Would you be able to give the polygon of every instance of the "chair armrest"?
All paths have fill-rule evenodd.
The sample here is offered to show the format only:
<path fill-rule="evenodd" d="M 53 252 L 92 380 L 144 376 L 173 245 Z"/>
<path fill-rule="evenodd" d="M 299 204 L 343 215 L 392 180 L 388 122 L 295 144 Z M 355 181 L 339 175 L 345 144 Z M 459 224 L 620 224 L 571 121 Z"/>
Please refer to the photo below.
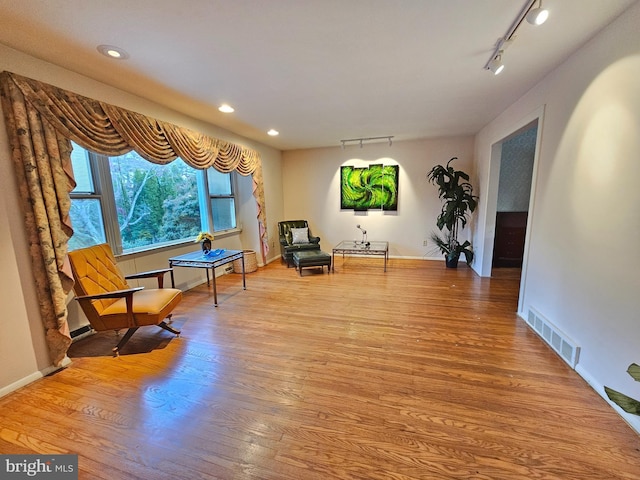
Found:
<path fill-rule="evenodd" d="M 75 300 L 79 301 L 86 300 L 99 300 L 111 298 L 120 298 L 124 297 L 131 296 L 136 292 L 144 289 L 144 287 L 136 287 L 128 289 L 119 290 L 97 294 L 80 296 L 76 296 Z"/>
<path fill-rule="evenodd" d="M 279 243 L 283 246 L 287 246 L 289 244 L 285 236 L 284 235 L 280 235 L 279 238 Z"/>
<path fill-rule="evenodd" d="M 173 268 L 164 268 L 156 270 L 149 271 L 136 273 L 125 276 L 125 279 L 132 279 L 151 278 L 156 277 L 158 284 L 158 288 L 163 288 L 164 274 L 173 270 Z"/>
<path fill-rule="evenodd" d="M 84 301 L 97 300 L 111 298 L 120 298 L 125 297 L 129 328 L 136 327 L 135 320 L 133 313 L 133 294 L 136 292 L 144 289 L 144 287 L 136 287 L 128 289 L 112 291 L 99 294 L 80 296 L 74 298 L 82 304 Z"/>
<path fill-rule="evenodd" d="M 320 237 L 309 236 L 309 243 L 312 243 L 319 244 L 320 240 Z"/>

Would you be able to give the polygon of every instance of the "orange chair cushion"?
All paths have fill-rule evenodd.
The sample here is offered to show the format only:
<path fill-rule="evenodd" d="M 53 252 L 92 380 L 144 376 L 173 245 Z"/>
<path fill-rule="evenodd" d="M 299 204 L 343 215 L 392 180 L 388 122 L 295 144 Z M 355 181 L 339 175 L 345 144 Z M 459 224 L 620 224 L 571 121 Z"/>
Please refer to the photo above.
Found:
<path fill-rule="evenodd" d="M 109 306 L 105 308 L 100 316 L 105 329 L 111 329 L 124 328 L 120 325 L 127 325 L 130 327 L 149 325 L 156 325 L 163 321 L 180 302 L 182 298 L 182 294 L 181 290 L 172 288 L 165 288 L 161 289 L 144 289 L 133 294 L 133 303 L 134 325 L 128 325 L 127 311 L 126 306 L 126 300 L 123 298 L 118 299 Z"/>

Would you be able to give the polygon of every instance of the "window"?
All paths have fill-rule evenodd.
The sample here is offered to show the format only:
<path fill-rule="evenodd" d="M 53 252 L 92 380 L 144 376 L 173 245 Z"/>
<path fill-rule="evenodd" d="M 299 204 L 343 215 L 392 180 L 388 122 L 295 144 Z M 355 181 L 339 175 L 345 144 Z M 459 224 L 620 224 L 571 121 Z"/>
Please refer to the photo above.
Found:
<path fill-rule="evenodd" d="M 107 241 L 116 254 L 129 253 L 134 251 L 193 240 L 201 230 L 219 232 L 236 228 L 235 200 L 233 184 L 234 174 L 223 174 L 213 169 L 204 172 L 194 169 L 178 159 L 166 165 L 157 165 L 147 161 L 133 151 L 118 157 L 107 157 L 89 152 L 74 144 L 72 154 L 72 164 L 77 185 L 71 194 L 72 201 L 71 212 L 74 234 L 69 243 L 71 250 Z M 205 197 L 205 177 L 211 202 L 201 201 Z M 209 217 L 213 222 L 213 228 L 207 226 Z"/>
<path fill-rule="evenodd" d="M 178 159 L 166 165 L 158 165 L 147 161 L 134 152 L 130 152 L 121 156 L 109 159 L 111 183 L 119 232 L 123 253 L 146 247 L 195 238 L 202 227 L 201 217 L 198 200 L 197 171 Z"/>
<path fill-rule="evenodd" d="M 236 228 L 236 210 L 234 190 L 235 174 L 223 173 L 211 168 L 206 171 L 211 209 L 213 220 L 213 232 L 219 232 Z"/>
<path fill-rule="evenodd" d="M 70 215 L 74 229 L 74 234 L 69 241 L 69 249 L 72 250 L 106 242 L 105 230 L 102 213 L 102 198 L 94 181 L 88 152 L 74 145 L 71 157 L 76 185 L 75 189 L 71 193 L 71 204 Z"/>

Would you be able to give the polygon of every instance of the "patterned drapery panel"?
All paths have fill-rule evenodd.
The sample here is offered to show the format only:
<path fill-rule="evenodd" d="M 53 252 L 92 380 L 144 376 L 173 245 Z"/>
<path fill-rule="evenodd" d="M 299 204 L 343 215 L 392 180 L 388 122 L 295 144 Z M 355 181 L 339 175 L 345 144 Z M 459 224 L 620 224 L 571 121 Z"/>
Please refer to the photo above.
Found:
<path fill-rule="evenodd" d="M 194 168 L 203 169 L 211 167 L 226 173 L 235 171 L 244 176 L 252 175 L 254 196 L 257 206 L 262 258 L 265 262 L 268 249 L 265 203 L 261 159 L 256 151 L 77 94 L 9 72 L 1 72 L 0 77 L 2 104 L 25 217 L 40 308 L 52 361 L 58 366 L 64 358 L 70 342 L 67 320 L 66 298 L 73 285 L 67 257 L 67 242 L 73 233 L 69 217 L 70 193 L 75 186 L 70 158 L 71 140 L 87 149 L 104 155 L 119 156 L 133 149 L 148 161 L 158 164 L 166 164 L 179 157 Z"/>

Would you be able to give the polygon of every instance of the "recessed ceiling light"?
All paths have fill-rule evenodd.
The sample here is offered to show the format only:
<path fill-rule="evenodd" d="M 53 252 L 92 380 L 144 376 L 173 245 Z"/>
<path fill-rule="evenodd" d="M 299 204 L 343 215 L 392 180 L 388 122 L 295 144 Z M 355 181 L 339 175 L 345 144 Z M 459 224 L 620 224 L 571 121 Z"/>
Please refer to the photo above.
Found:
<path fill-rule="evenodd" d="M 234 108 L 227 104 L 223 104 L 219 107 L 219 111 L 223 112 L 224 113 L 230 113 L 234 112 Z"/>
<path fill-rule="evenodd" d="M 274 129 L 270 129 L 267 133 L 271 136 L 275 136 L 279 135 L 279 133 L 278 131 Z"/>
<path fill-rule="evenodd" d="M 109 45 L 99 45 L 97 48 L 98 51 L 104 55 L 116 59 L 125 59 L 129 58 L 129 54 L 124 50 L 118 47 L 113 46 Z"/>

